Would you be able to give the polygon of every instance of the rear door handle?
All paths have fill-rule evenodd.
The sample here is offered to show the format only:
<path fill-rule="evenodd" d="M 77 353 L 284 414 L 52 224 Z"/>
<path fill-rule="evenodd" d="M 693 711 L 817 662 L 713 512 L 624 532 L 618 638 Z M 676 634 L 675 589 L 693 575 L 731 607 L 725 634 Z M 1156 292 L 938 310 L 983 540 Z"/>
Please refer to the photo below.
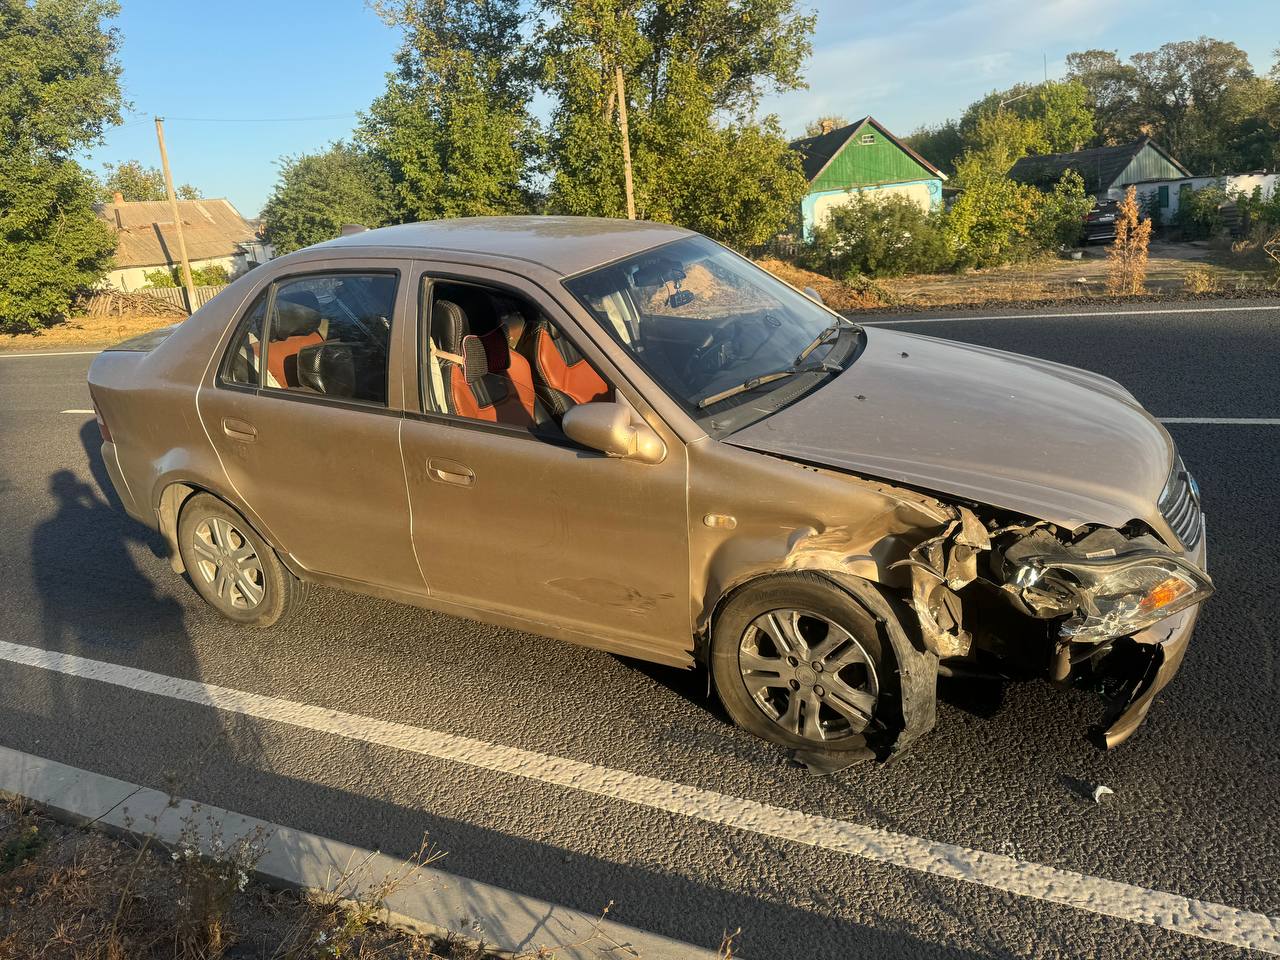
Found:
<path fill-rule="evenodd" d="M 222 427 L 225 434 L 232 439 L 244 442 L 253 442 L 256 437 L 256 428 L 248 422 L 235 418 L 223 418 Z"/>
<path fill-rule="evenodd" d="M 464 486 L 473 485 L 475 478 L 474 472 L 465 465 L 446 459 L 430 458 L 427 462 L 427 474 L 434 481 Z"/>

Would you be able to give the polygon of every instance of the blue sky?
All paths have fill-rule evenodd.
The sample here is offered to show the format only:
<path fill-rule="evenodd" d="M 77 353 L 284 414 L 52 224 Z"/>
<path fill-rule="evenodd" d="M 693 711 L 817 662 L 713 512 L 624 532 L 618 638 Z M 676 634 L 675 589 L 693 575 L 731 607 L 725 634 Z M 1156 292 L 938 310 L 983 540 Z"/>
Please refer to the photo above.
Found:
<path fill-rule="evenodd" d="M 121 0 L 123 84 L 133 110 L 88 157 L 91 166 L 131 159 L 159 165 L 152 115 L 166 116 L 166 138 L 175 180 L 194 183 L 208 196 L 227 196 L 246 216 L 256 214 L 272 188 L 280 156 L 312 151 L 349 134 L 359 112 L 381 92 L 399 38 L 360 0 L 226 0 L 214 6 L 160 0 Z M 891 3 L 821 1 L 809 4 L 820 14 L 806 90 L 766 97 L 764 108 L 779 115 L 787 131 L 797 134 L 808 120 L 825 112 L 855 117 L 870 113 L 900 134 L 959 113 L 966 105 L 990 90 L 1041 78 L 1046 55 L 1050 77 L 1061 76 L 1065 54 L 1092 46 L 1119 50 L 1122 55 L 1203 34 L 1240 43 L 1261 73 L 1269 69 L 1280 34 L 1273 0 L 1019 0 L 901 0 Z"/>

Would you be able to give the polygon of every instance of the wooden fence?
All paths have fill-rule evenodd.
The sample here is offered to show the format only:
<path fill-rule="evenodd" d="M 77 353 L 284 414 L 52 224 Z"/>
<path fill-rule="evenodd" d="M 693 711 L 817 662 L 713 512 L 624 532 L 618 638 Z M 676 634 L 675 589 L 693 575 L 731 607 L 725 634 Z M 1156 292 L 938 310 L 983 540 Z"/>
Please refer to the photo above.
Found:
<path fill-rule="evenodd" d="M 141 289 L 135 292 L 162 299 L 180 309 L 185 309 L 186 304 L 184 288 L 179 287 L 147 288 Z M 196 301 L 192 309 L 197 309 L 205 304 L 225 288 L 225 284 L 219 285 L 195 286 L 195 293 Z"/>
<path fill-rule="evenodd" d="M 187 314 L 183 288 L 148 288 L 128 293 L 112 289 L 96 290 L 82 297 L 76 308 L 78 312 L 95 317 L 126 316 L 169 316 L 182 317 Z M 195 287 L 197 309 L 213 298 L 226 285 L 212 285 Z"/>

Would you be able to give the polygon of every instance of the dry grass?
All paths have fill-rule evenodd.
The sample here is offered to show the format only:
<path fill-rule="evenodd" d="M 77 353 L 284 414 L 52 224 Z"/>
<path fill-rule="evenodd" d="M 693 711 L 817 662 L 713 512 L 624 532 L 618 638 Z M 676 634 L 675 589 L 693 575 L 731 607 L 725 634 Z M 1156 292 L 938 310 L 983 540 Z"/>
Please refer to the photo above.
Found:
<path fill-rule="evenodd" d="M 0 800 L 0 960 L 227 960 L 252 957 L 263 960 L 496 960 L 500 955 L 470 934 L 423 935 L 387 926 L 388 900 L 397 890 L 417 882 L 422 869 L 443 856 L 426 843 L 394 873 L 382 878 L 368 876 L 363 863 L 351 864 L 319 891 L 276 890 L 253 878 L 253 870 L 270 838 L 259 830 L 240 838 L 224 838 L 215 822 L 190 815 L 176 844 L 169 846 L 145 836 L 128 839 L 112 838 L 90 827 L 72 827 L 43 816 L 16 798 Z M 606 935 L 602 926 L 612 902 L 584 937 L 574 943 L 540 947 L 506 960 L 553 960 L 567 952 L 590 946 L 602 955 L 631 955 Z M 739 931 L 724 936 L 719 956 L 731 960 Z"/>
<path fill-rule="evenodd" d="M 821 295 L 825 304 L 835 311 L 854 311 L 886 306 L 886 301 L 871 291 L 860 291 L 844 283 L 777 259 L 765 259 L 756 262 L 759 266 L 798 289 L 812 287 Z"/>
<path fill-rule="evenodd" d="M 15 351 L 33 351 L 71 347 L 107 346 L 152 330 L 174 324 L 182 319 L 182 315 L 150 316 L 127 315 L 104 317 L 76 316 L 35 333 L 23 334 L 0 334 L 0 352 Z"/>

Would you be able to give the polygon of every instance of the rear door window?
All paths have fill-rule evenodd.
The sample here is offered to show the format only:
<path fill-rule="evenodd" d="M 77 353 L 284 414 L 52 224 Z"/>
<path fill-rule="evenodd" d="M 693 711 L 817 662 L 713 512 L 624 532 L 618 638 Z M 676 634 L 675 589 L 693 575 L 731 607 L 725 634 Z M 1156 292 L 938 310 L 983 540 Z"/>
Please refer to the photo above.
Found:
<path fill-rule="evenodd" d="M 386 405 L 388 392 L 388 360 L 397 281 L 393 273 L 342 273 L 313 274 L 277 282 L 267 332 L 263 384 L 267 389 Z"/>

